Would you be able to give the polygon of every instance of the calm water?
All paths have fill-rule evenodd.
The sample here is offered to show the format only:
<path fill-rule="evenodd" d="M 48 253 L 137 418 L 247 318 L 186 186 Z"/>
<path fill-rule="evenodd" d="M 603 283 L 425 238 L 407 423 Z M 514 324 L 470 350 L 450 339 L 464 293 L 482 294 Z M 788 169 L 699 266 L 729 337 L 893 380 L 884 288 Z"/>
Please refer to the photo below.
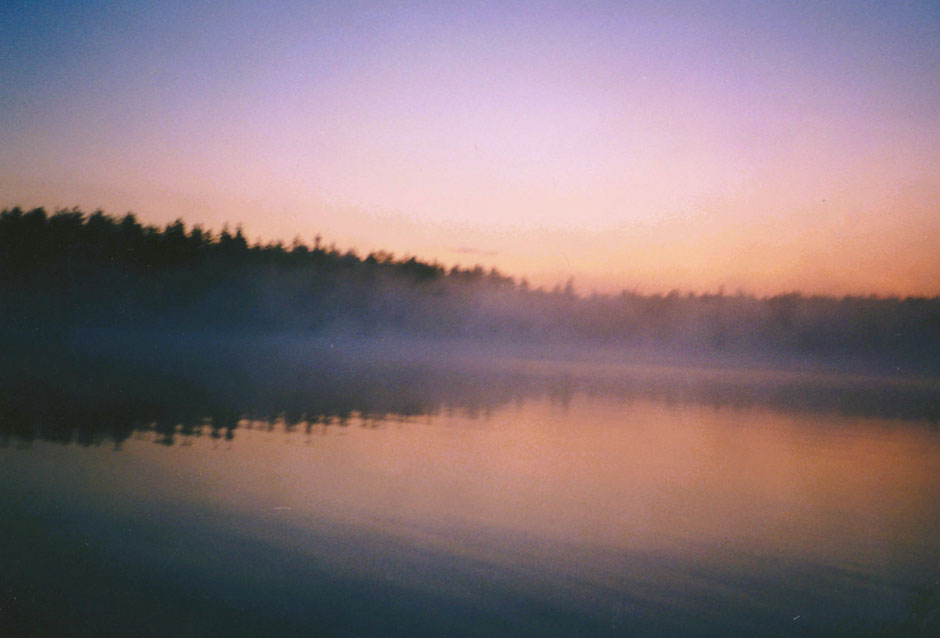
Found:
<path fill-rule="evenodd" d="M 31 397 L 35 409 L 5 403 L 0 438 L 0 635 L 334 635 L 338 636 L 545 635 L 933 635 L 940 624 L 940 429 L 936 424 L 937 385 L 774 375 L 728 375 L 691 371 L 585 371 L 583 366 L 536 377 L 420 373 L 365 381 L 351 370 L 343 383 L 315 376 L 288 395 L 258 389 L 259 382 L 200 391 L 205 404 L 171 391 L 169 407 L 118 392 L 105 398 L 75 394 Z M 173 396 L 187 405 L 181 417 L 171 409 Z"/>

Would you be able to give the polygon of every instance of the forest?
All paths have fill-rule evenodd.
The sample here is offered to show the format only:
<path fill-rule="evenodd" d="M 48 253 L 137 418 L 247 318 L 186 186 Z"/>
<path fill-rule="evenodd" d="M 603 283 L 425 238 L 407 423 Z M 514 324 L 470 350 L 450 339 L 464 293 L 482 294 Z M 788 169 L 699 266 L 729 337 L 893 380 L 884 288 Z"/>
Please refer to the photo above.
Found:
<path fill-rule="evenodd" d="M 672 357 L 808 358 L 853 364 L 861 361 L 891 371 L 936 373 L 940 368 L 940 297 L 808 296 L 798 292 L 764 297 L 725 293 L 579 294 L 571 282 L 545 290 L 492 269 L 452 267 L 386 252 L 365 255 L 324 244 L 319 236 L 310 244 L 296 239 L 292 244 L 249 242 L 240 228 L 211 231 L 178 220 L 163 227 L 143 224 L 132 214 L 112 216 L 99 211 L 88 214 L 76 208 L 55 211 L 14 207 L 0 212 L 0 343 L 9 351 L 50 347 L 94 334 L 278 334 L 378 342 L 405 339 L 470 344 L 494 348 L 563 348 L 642 353 Z"/>

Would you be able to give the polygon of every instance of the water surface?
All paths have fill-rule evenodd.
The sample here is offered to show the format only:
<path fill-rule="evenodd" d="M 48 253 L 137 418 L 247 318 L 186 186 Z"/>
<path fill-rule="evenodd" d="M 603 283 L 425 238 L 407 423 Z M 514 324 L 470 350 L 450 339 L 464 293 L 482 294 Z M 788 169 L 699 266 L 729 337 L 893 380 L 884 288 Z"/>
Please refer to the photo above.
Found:
<path fill-rule="evenodd" d="M 59 398 L 55 408 L 6 404 L 0 451 L 0 629 L 13 635 L 634 635 L 932 635 L 940 621 L 940 431 L 934 418 L 937 384 L 772 374 L 730 375 L 706 371 L 554 369 L 538 377 L 526 373 L 378 375 L 374 382 L 351 371 L 344 384 L 320 375 L 284 396 L 284 379 L 277 378 L 278 393 L 260 392 L 257 379 L 241 393 L 204 391 L 198 396 L 227 396 L 224 427 L 218 401 L 189 403 L 183 417 L 172 411 L 173 395 L 188 402 L 184 391 L 169 395 L 170 408 L 123 394 L 117 403 Z"/>

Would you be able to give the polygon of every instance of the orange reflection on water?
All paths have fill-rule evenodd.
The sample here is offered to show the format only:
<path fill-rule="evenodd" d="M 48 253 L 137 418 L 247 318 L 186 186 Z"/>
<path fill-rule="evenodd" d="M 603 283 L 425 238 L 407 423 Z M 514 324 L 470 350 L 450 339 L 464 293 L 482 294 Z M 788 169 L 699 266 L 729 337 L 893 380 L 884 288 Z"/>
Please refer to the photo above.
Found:
<path fill-rule="evenodd" d="M 846 565 L 862 562 L 876 563 L 937 557 L 940 520 L 933 504 L 940 491 L 940 437 L 926 425 L 834 416 L 780 414 L 763 410 L 683 406 L 579 396 L 564 405 L 545 399 L 525 401 L 476 419 L 459 413 L 380 423 L 356 420 L 347 426 L 313 426 L 311 432 L 268 432 L 265 425 L 240 429 L 232 444 L 196 439 L 190 447 L 169 449 L 138 441 L 126 448 L 127 470 L 158 478 L 169 498 L 200 499 L 209 507 L 223 507 L 254 515 L 276 512 L 286 526 L 316 525 L 325 522 L 366 528 L 463 552 L 479 538 L 530 538 L 532 550 L 542 541 L 588 549 L 688 555 L 732 552 L 783 555 Z"/>
<path fill-rule="evenodd" d="M 241 596 L 264 609 L 281 611 L 288 600 L 315 621 L 332 618 L 351 624 L 365 609 L 397 619 L 394 601 L 410 600 L 420 622 L 427 623 L 439 612 L 532 634 L 574 635 L 586 627 L 607 628 L 628 620 L 657 632 L 667 623 L 675 635 L 687 635 L 692 627 L 710 627 L 718 634 L 782 633 L 798 615 L 825 634 L 863 623 L 902 620 L 921 589 L 935 581 L 940 557 L 940 432 L 927 421 L 845 416 L 832 412 L 688 401 L 670 395 L 578 391 L 527 395 L 479 412 L 444 407 L 422 417 L 377 419 L 356 416 L 345 423 L 290 425 L 243 419 L 232 440 L 202 436 L 176 438 L 177 446 L 156 445 L 163 435 L 143 428 L 120 448 L 64 446 L 38 441 L 28 449 L 0 448 L 0 484 L 15 505 L 7 532 L 17 536 L 18 520 L 44 510 L 57 531 L 36 556 L 44 556 L 75 535 L 79 556 L 102 551 L 120 578 L 160 572 L 174 588 L 202 587 L 214 597 Z M 34 577 L 41 582 L 61 581 L 60 568 L 48 566 Z M 564 626 L 529 609 L 572 614 Z M 338 602 L 324 593 L 349 585 L 355 594 Z M 128 594 L 151 600 L 145 587 Z"/>

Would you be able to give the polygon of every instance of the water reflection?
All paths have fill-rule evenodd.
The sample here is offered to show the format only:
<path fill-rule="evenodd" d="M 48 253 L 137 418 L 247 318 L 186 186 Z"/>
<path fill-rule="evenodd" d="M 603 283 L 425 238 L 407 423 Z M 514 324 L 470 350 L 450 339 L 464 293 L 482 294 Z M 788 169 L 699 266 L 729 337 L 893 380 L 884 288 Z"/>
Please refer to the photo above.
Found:
<path fill-rule="evenodd" d="M 266 422 L 268 428 L 314 432 L 318 427 L 347 426 L 351 420 L 368 427 L 380 426 L 384 421 L 459 412 L 473 417 L 485 416 L 505 406 L 543 398 L 564 407 L 577 395 L 614 398 L 625 404 L 650 400 L 669 406 L 706 406 L 716 409 L 758 407 L 778 412 L 886 418 L 936 423 L 940 418 L 940 381 L 933 379 L 887 379 L 758 371 L 728 371 L 624 365 L 600 367 L 595 365 L 504 360 L 412 358 L 379 358 L 319 349 L 309 358 L 290 357 L 277 348 L 261 352 L 201 347 L 164 352 L 158 356 L 108 357 L 72 356 L 7 363 L 0 385 L 0 446 L 41 440 L 88 445 L 110 444 L 117 448 L 132 436 L 146 434 L 164 446 L 198 436 L 230 441 L 248 423 Z"/>
<path fill-rule="evenodd" d="M 940 579 L 940 432 L 937 427 L 938 382 L 747 371 L 741 372 L 476 359 L 386 358 L 326 350 L 310 353 L 198 347 L 114 357 L 89 356 L 8 362 L 0 392 L 0 494 L 4 507 L 0 532 L 0 635 L 158 635 L 933 635 L 940 618 L 937 597 Z"/>
<path fill-rule="evenodd" d="M 6 505 L 0 540 L 0 564 L 6 589 L 20 597 L 3 603 L 20 615 L 0 619 L 16 629 L 44 621 L 50 634 L 135 634 L 143 627 L 155 635 L 752 635 L 930 635 L 937 627 L 936 583 L 940 573 L 940 433 L 929 423 L 819 411 L 819 402 L 789 413 L 758 401 L 712 404 L 701 389 L 671 403 L 639 382 L 618 393 L 622 380 L 598 372 L 599 390 L 553 373 L 524 385 L 485 384 L 464 404 L 448 377 L 411 377 L 440 389 L 424 414 L 413 409 L 406 421 L 350 413 L 308 426 L 282 419 L 241 419 L 234 439 L 195 420 L 191 435 L 174 434 L 177 446 L 152 445 L 166 434 L 145 429 L 125 437 L 121 455 L 103 446 L 62 446 L 36 441 L 31 451 L 0 450 L 0 493 Z M 385 386 L 389 407 L 401 400 Z M 766 396 L 752 387 L 743 396 Z"/>

